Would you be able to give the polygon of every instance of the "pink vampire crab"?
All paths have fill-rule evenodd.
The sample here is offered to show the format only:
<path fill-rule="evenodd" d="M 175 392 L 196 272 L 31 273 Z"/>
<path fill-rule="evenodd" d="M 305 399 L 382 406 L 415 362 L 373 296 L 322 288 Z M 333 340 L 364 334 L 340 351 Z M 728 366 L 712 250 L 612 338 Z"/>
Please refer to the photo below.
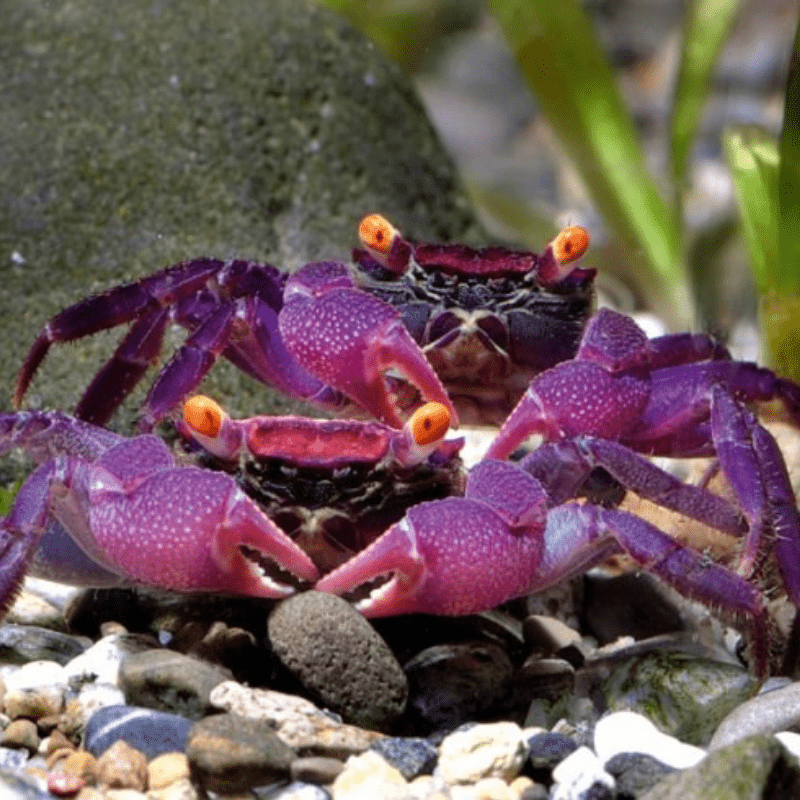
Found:
<path fill-rule="evenodd" d="M 763 400 L 781 400 L 794 423 L 800 426 L 800 387 L 752 364 L 731 360 L 724 347 L 705 335 L 678 334 L 649 340 L 630 318 L 604 309 L 580 327 L 577 343 L 539 360 L 527 390 L 486 390 L 491 415 L 511 394 L 522 395 L 484 460 L 467 473 L 463 491 L 453 480 L 451 497 L 412 503 L 385 533 L 320 579 L 318 566 L 244 494 L 230 473 L 179 465 L 157 437 L 146 435 L 127 440 L 63 415 L 32 412 L 3 415 L 0 443 L 24 448 L 43 463 L 25 485 L 3 524 L 6 573 L 21 574 L 41 535 L 67 530 L 108 573 L 162 586 L 285 594 L 296 584 L 268 584 L 254 565 L 269 557 L 307 586 L 358 598 L 358 609 L 371 616 L 414 612 L 465 614 L 550 586 L 622 551 L 687 595 L 752 621 L 757 669 L 763 673 L 767 660 L 766 616 L 759 588 L 752 582 L 773 553 L 791 600 L 800 606 L 800 518 L 780 451 L 746 404 Z M 389 273 L 437 261 L 445 264 L 427 283 L 464 284 L 467 296 L 478 295 L 483 276 L 491 287 L 520 281 L 522 255 L 498 248 L 475 252 L 462 247 L 410 245 L 380 219 L 369 218 L 366 235 L 383 262 L 369 278 L 355 278 L 346 265 L 330 262 L 309 265 L 287 280 L 280 299 L 254 286 L 256 274 L 272 276 L 272 269 L 239 263 L 192 261 L 68 308 L 44 327 L 20 373 L 19 397 L 51 344 L 136 318 L 130 331 L 79 407 L 79 413 L 119 382 L 127 391 L 139 378 L 158 347 L 168 317 L 190 327 L 189 339 L 161 374 L 145 404 L 145 425 L 164 415 L 201 377 L 220 352 L 267 382 L 292 387 L 295 394 L 341 406 L 344 396 L 395 425 L 408 402 L 396 400 L 397 372 L 423 396 L 440 402 L 439 413 L 455 418 L 454 407 L 422 351 L 399 321 L 408 315 L 355 287 L 374 281 L 393 284 Z M 624 488 L 744 540 L 738 571 L 717 564 L 613 504 L 575 500 L 600 466 Z M 586 247 L 580 232 L 570 232 L 526 263 L 545 275 L 533 293 L 547 295 L 558 279 L 572 281 L 571 294 L 583 297 L 593 272 L 562 267 Z M 643 455 L 715 456 L 737 499 L 735 504 L 669 476 Z M 511 332 L 508 314 L 500 325 L 491 311 L 434 308 L 423 328 L 429 333 L 432 319 L 451 319 L 450 332 L 424 347 L 426 354 L 447 352 L 446 336 L 486 347 L 487 330 Z M 245 452 L 259 456 L 250 433 L 264 418 L 236 422 L 219 413 L 219 428 L 203 434 L 186 421 L 181 427 L 217 459 L 233 463 Z M 502 460 L 535 431 L 546 442 L 517 464 Z M 552 333 L 546 352 L 569 338 L 573 319 L 561 330 L 557 316 L 548 323 L 531 323 Z M 131 536 L 148 516 L 162 526 L 157 541 Z M 417 463 L 455 458 L 455 447 L 438 444 Z M 289 467 L 307 466 L 310 456 L 306 445 L 290 454 Z M 318 437 L 338 424 L 370 425 L 366 423 L 307 422 Z M 117 393 L 95 415 L 105 418 L 122 398 Z M 342 453 L 349 461 L 359 450 L 347 439 Z M 313 372 L 314 393 L 296 389 Z M 394 434 L 409 442 L 408 424 Z M 420 299 L 422 317 L 431 300 Z"/>

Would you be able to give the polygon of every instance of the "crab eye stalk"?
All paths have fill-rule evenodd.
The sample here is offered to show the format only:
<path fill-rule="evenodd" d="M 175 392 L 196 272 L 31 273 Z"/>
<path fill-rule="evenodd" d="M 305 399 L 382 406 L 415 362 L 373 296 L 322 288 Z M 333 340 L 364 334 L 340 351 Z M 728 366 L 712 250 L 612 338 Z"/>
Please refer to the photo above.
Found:
<path fill-rule="evenodd" d="M 579 226 L 569 226 L 561 231 L 552 242 L 553 255 L 558 263 L 564 265 L 574 262 L 585 254 L 589 247 L 590 237 L 587 230 Z"/>
<path fill-rule="evenodd" d="M 197 395 L 188 399 L 184 405 L 183 417 L 178 424 L 179 429 L 187 438 L 191 438 L 209 452 L 222 459 L 229 460 L 237 458 L 242 448 L 243 429 L 240 423 L 232 421 L 220 405 L 207 396 Z"/>
<path fill-rule="evenodd" d="M 358 231 L 359 239 L 362 245 L 377 262 L 394 273 L 401 274 L 407 269 L 411 254 L 411 247 L 398 230 L 385 218 L 378 214 L 370 214 L 362 219 Z"/>
<path fill-rule="evenodd" d="M 220 405 L 207 396 L 200 395 L 189 398 L 185 403 L 183 413 L 184 420 L 195 433 L 214 438 L 219 434 L 225 414 Z"/>
<path fill-rule="evenodd" d="M 450 415 L 447 409 L 443 404 L 436 402 L 429 402 L 416 410 L 409 420 L 408 425 L 412 436 L 417 445 L 428 445 L 438 441 L 444 437 L 450 426 Z"/>

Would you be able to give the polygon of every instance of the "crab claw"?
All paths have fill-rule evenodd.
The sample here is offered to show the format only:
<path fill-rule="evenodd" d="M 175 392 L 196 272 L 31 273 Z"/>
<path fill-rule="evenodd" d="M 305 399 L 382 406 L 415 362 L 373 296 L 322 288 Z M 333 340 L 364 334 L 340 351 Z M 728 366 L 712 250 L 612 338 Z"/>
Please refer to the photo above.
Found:
<path fill-rule="evenodd" d="M 456 615 L 467 614 L 490 608 L 526 592 L 537 572 L 542 553 L 541 532 L 545 523 L 544 509 L 545 495 L 539 483 L 513 465 L 499 462 L 485 462 L 485 474 L 472 474 L 473 485 L 467 489 L 468 494 L 475 492 L 476 497 L 454 498 L 424 503 L 410 509 L 402 520 L 390 528 L 368 548 L 317 582 L 316 589 L 355 599 L 357 609 L 369 618 L 410 613 Z"/>
<path fill-rule="evenodd" d="M 457 425 L 457 413 L 439 379 L 419 347 L 405 328 L 397 311 L 378 298 L 354 288 L 346 265 L 333 262 L 320 262 L 304 267 L 290 279 L 286 286 L 285 303 L 279 317 L 280 332 L 289 351 L 308 371 L 354 400 L 376 418 L 395 427 L 402 427 L 403 420 L 392 394 L 386 373 L 395 371 L 416 388 L 425 400 L 439 402 L 448 408 L 453 426 Z"/>

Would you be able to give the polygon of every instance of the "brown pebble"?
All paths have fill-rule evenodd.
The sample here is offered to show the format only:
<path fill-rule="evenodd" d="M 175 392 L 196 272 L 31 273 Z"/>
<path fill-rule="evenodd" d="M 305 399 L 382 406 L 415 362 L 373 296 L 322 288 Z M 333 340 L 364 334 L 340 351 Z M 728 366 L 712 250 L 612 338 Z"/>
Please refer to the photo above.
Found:
<path fill-rule="evenodd" d="M 61 770 L 64 774 L 81 777 L 88 783 L 94 783 L 97 775 L 97 761 L 93 755 L 86 751 L 75 751 L 70 754 L 62 765 Z"/>
<path fill-rule="evenodd" d="M 48 715 L 37 720 L 37 726 L 40 736 L 49 736 L 59 725 L 61 718 L 61 714 L 51 714 L 53 715 Z"/>
<path fill-rule="evenodd" d="M 61 767 L 60 762 L 64 761 L 75 751 L 75 747 L 61 747 L 47 754 L 46 762 L 47 768 L 52 771 L 55 770 L 58 764 L 58 768 L 57 771 L 61 772 Z"/>
<path fill-rule="evenodd" d="M 148 784 L 150 790 L 162 788 L 171 784 L 180 779 L 189 778 L 189 765 L 186 754 L 176 752 L 159 755 L 148 764 Z"/>
<path fill-rule="evenodd" d="M 4 746 L 12 748 L 25 749 L 32 753 L 36 753 L 40 742 L 35 723 L 28 719 L 14 719 L 6 728 L 2 735 L 0 742 Z"/>
<path fill-rule="evenodd" d="M 101 637 L 120 634 L 126 634 L 128 631 L 126 627 L 120 623 L 113 621 L 107 621 L 100 624 L 100 633 Z"/>
<path fill-rule="evenodd" d="M 74 750 L 75 746 L 60 729 L 55 729 L 49 734 L 46 754 L 48 757 L 57 750 L 66 749 Z"/>
<path fill-rule="evenodd" d="M 50 793 L 58 797 L 71 797 L 77 794 L 84 786 L 84 781 L 80 777 L 58 773 L 48 776 L 47 788 Z"/>
<path fill-rule="evenodd" d="M 128 788 L 140 791 L 145 791 L 147 784 L 147 761 L 143 754 L 125 742 L 121 740 L 116 742 L 101 755 L 97 763 L 97 778 L 99 783 L 113 789 L 121 789 Z"/>

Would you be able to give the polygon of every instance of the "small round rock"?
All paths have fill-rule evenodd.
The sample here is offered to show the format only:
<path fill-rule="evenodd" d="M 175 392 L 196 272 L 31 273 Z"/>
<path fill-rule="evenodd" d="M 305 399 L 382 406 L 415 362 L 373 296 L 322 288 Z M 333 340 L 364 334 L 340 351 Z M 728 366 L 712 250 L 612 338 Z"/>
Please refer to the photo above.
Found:
<path fill-rule="evenodd" d="M 268 619 L 268 633 L 273 649 L 284 664 L 315 698 L 349 722 L 368 729 L 383 730 L 389 728 L 404 712 L 408 695 L 408 682 L 400 665 L 385 642 L 368 622 L 345 600 L 327 593 L 308 591 L 284 600 L 274 610 Z"/>

